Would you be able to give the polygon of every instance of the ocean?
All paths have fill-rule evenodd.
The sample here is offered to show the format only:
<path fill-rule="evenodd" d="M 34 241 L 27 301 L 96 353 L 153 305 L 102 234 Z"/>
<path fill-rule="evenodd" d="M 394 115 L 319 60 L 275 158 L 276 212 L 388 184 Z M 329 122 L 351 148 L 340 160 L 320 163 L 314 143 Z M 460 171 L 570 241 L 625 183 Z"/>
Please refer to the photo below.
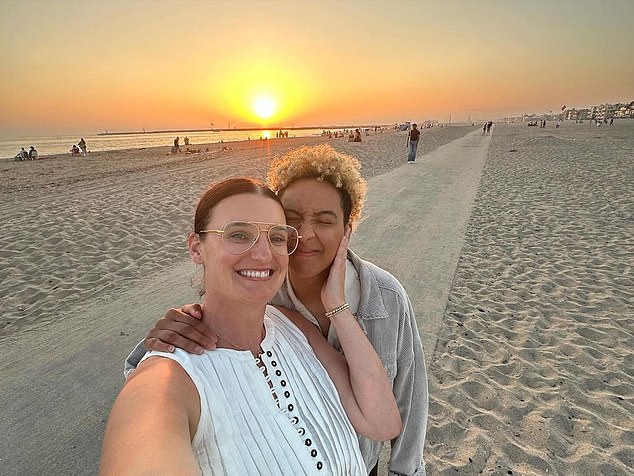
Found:
<path fill-rule="evenodd" d="M 143 148 L 173 145 L 174 139 L 179 135 L 181 148 L 184 146 L 184 136 L 190 137 L 190 147 L 199 144 L 236 141 L 257 139 L 261 137 L 274 138 L 276 133 L 279 129 L 265 129 L 244 131 L 237 130 L 221 131 L 183 131 L 136 133 L 113 133 L 106 135 L 100 135 L 96 134 L 83 136 L 88 146 L 88 150 L 93 152 L 137 148 Z M 14 158 L 23 146 L 28 151 L 31 145 L 36 148 L 40 157 L 44 157 L 58 154 L 70 154 L 71 146 L 79 142 L 80 136 L 61 135 L 57 136 L 39 136 L 8 138 L 0 138 L 0 159 Z M 321 135 L 322 129 L 297 129 L 288 131 L 289 137 L 296 137 L 317 136 Z M 343 129 L 332 128 L 327 130 L 335 131 Z"/>

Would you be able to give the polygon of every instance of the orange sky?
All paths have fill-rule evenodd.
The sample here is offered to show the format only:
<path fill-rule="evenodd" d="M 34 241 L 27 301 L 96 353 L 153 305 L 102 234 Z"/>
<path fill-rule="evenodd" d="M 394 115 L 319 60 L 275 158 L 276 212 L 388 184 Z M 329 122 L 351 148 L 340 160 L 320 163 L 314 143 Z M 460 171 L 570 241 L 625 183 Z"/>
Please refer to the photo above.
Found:
<path fill-rule="evenodd" d="M 0 132 L 3 136 L 60 133 L 85 134 L 104 131 L 174 129 L 245 126 L 367 124 L 431 119 L 455 121 L 557 111 L 564 105 L 579 107 L 634 100 L 634 28 L 634 1 L 417 1 L 281 2 L 123 1 L 113 2 L 6 0 L 0 6 L 0 83 Z M 268 119 L 256 116 L 253 103 L 265 96 L 276 108 Z"/>

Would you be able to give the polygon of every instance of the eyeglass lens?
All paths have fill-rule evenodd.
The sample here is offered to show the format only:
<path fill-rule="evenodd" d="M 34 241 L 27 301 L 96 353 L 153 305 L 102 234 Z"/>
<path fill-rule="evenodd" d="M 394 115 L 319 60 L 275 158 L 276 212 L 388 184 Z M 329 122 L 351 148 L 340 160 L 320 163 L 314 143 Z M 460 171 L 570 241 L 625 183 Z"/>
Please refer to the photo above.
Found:
<path fill-rule="evenodd" d="M 256 224 L 244 222 L 233 222 L 225 224 L 223 231 L 222 239 L 228 251 L 235 254 L 243 253 L 249 250 L 257 241 L 262 231 L 266 232 L 270 245 L 275 252 L 281 255 L 288 255 L 294 252 L 298 245 L 298 232 L 292 227 L 284 225 L 272 225 L 268 230 L 259 228 Z"/>

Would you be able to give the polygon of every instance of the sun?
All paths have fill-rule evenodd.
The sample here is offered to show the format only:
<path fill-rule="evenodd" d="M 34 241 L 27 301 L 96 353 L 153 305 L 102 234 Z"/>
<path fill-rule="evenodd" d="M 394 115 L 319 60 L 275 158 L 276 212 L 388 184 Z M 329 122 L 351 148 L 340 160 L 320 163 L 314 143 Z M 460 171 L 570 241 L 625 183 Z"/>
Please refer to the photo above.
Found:
<path fill-rule="evenodd" d="M 264 96 L 264 95 L 256 98 L 254 101 L 252 106 L 255 113 L 260 119 L 265 120 L 270 118 L 276 112 L 277 106 L 274 100 L 269 96 Z"/>

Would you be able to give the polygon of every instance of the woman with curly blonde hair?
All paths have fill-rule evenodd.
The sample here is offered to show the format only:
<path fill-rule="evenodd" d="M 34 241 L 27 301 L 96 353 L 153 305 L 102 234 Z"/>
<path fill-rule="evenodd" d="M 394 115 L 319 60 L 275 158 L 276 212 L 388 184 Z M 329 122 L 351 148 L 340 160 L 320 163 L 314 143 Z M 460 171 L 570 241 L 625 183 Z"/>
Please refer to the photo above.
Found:
<path fill-rule="evenodd" d="M 284 208 L 287 224 L 296 228 L 301 236 L 297 250 L 290 256 L 287 279 L 271 303 L 297 310 L 318 328 L 336 350 L 341 350 L 341 345 L 330 319 L 331 306 L 338 303 L 325 303 L 322 298 L 330 293 L 330 275 L 338 270 L 336 263 L 337 251 L 359 220 L 367 191 L 367 184 L 360 172 L 360 164 L 357 159 L 337 151 L 329 145 L 302 147 L 272 161 L 267 178 L 268 184 L 278 195 Z M 377 352 L 387 372 L 401 415 L 403 426 L 401 433 L 391 442 L 390 473 L 415 476 L 425 475 L 423 453 L 428 411 L 427 377 L 421 342 L 413 309 L 406 291 L 393 275 L 358 256 L 348 248 L 345 267 L 344 303 L 336 318 L 339 324 L 356 320 Z M 150 332 L 144 342 L 148 349 L 166 351 L 179 347 L 192 353 L 214 348 L 216 336 L 200 322 L 200 307 L 195 304 L 169 310 Z M 369 474 L 376 474 L 382 443 L 359 436 L 360 448 L 367 467 L 374 468 Z M 129 372 L 146 349 L 141 343 L 129 357 L 126 366 Z"/>
<path fill-rule="evenodd" d="M 331 146 L 326 143 L 311 147 L 307 146 L 294 150 L 279 158 L 272 161 L 267 176 L 267 181 L 272 190 L 279 194 L 294 182 L 300 179 L 314 179 L 320 182 L 327 182 L 336 188 L 341 197 L 345 223 L 351 225 L 357 222 L 360 217 L 367 190 L 367 184 L 360 172 L 361 165 L 357 159 L 337 151 Z"/>

